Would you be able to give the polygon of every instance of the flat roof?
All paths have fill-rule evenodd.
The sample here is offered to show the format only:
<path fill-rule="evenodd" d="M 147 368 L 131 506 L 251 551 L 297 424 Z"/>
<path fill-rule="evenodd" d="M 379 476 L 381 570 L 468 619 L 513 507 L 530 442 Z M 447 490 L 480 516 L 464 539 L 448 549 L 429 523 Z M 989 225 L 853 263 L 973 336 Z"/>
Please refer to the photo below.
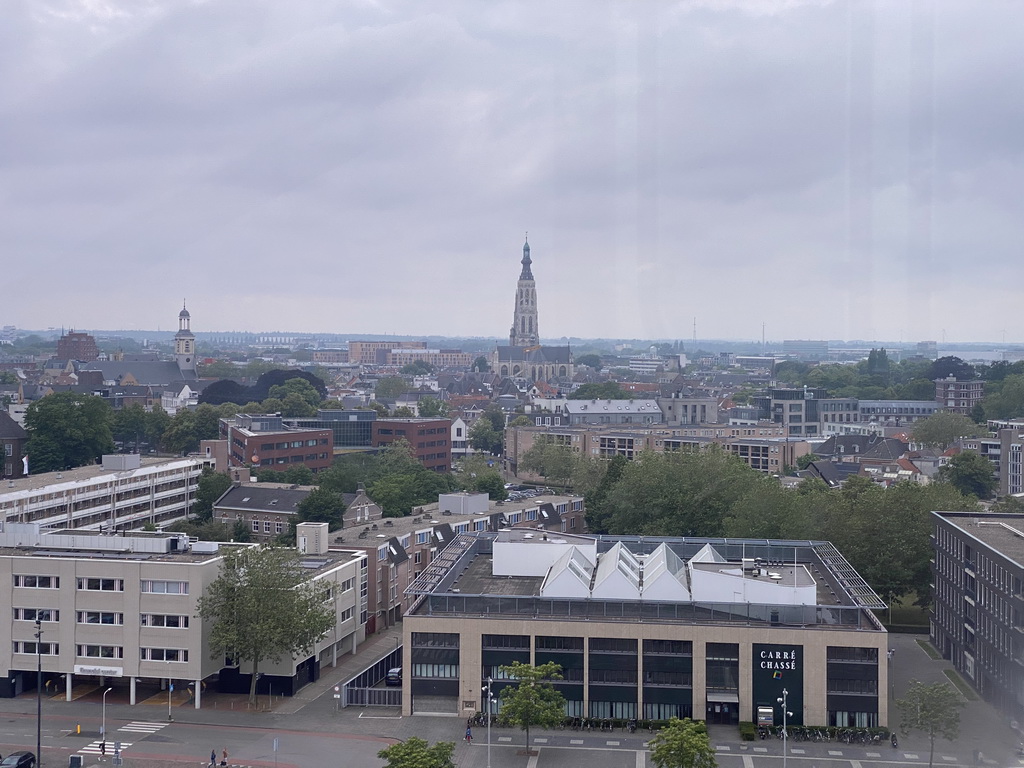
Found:
<path fill-rule="evenodd" d="M 74 484 L 96 480 L 102 477 L 122 478 L 139 471 L 154 468 L 193 465 L 198 466 L 199 462 L 195 458 L 181 457 L 172 458 L 143 456 L 140 460 L 140 467 L 136 469 L 122 470 L 105 469 L 101 464 L 92 465 L 56 472 L 48 472 L 15 479 L 0 484 L 0 503 L 9 496 L 28 491 L 35 491 L 47 488 L 60 489 L 66 487 L 71 488 Z"/>
<path fill-rule="evenodd" d="M 1024 519 L 1020 515 L 995 513 L 991 514 L 978 514 L 951 512 L 933 512 L 938 516 L 1009 559 L 1024 567 Z"/>

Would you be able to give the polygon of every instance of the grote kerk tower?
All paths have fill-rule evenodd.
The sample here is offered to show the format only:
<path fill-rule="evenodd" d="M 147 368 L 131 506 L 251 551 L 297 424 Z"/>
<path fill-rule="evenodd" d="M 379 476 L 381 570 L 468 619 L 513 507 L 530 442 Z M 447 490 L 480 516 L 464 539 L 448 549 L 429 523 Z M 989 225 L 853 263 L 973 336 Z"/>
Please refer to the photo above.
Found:
<path fill-rule="evenodd" d="M 540 344 L 535 280 L 532 273 L 531 264 L 530 248 L 528 238 L 523 248 L 522 269 L 518 282 L 514 318 L 510 334 L 510 347 L 532 347 Z"/>

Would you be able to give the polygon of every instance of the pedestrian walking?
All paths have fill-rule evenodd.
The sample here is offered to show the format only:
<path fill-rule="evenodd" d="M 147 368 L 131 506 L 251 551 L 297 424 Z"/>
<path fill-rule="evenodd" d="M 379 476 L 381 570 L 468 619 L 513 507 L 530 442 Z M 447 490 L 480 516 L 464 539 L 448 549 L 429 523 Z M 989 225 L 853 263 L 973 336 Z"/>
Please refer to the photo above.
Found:
<path fill-rule="evenodd" d="M 228 752 L 225 747 L 222 751 L 222 757 L 220 765 L 223 766 L 228 766 Z"/>
<path fill-rule="evenodd" d="M 216 768 L 216 750 L 212 748 L 210 758 L 210 764 L 211 768 Z"/>
<path fill-rule="evenodd" d="M 465 739 L 467 743 L 471 743 L 472 741 L 472 732 L 471 727 L 467 727 L 465 735 Z"/>
<path fill-rule="evenodd" d="M 106 744 L 105 737 L 101 742 L 100 747 L 100 751 L 101 757 L 106 755 Z"/>

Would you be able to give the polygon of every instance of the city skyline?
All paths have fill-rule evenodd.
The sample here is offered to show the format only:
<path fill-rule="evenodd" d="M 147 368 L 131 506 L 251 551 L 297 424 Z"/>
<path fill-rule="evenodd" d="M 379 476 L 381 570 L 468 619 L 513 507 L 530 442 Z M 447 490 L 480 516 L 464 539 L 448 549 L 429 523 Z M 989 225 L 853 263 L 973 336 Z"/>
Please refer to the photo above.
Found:
<path fill-rule="evenodd" d="M 168 329 L 184 295 L 201 331 L 288 328 L 294 332 L 507 338 L 524 232 L 529 230 L 543 338 L 691 339 L 745 340 L 774 339 L 907 339 L 1020 343 L 1016 320 L 1019 225 L 1012 202 L 1022 174 L 1021 112 L 1005 93 L 1024 7 L 997 2 L 888 5 L 855 2 L 731 0 L 679 3 L 433 3 L 428 6 L 387 2 L 341 7 L 318 0 L 180 3 L 163 0 L 48 0 L 0 7 L 0 117 L 8 128 L 0 161 L 6 211 L 0 229 L 8 286 L 0 310 L 0 326 Z"/>

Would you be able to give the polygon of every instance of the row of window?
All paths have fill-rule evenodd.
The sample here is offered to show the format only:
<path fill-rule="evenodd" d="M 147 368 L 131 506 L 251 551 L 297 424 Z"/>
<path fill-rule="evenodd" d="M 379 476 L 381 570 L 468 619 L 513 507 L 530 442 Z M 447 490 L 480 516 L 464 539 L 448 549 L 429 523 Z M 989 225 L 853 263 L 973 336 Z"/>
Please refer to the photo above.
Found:
<path fill-rule="evenodd" d="M 140 648 L 140 659 L 155 661 L 188 662 L 188 649 L 150 648 Z M 46 642 L 38 643 L 34 641 L 13 641 L 12 646 L 13 653 L 20 654 L 55 656 L 59 655 L 59 644 Z M 84 658 L 100 658 L 123 659 L 123 647 L 117 646 L 95 645 L 76 645 L 76 656 Z"/>
<path fill-rule="evenodd" d="M 153 580 L 141 580 L 140 585 L 140 591 L 144 593 L 185 595 L 189 594 L 189 583 L 181 581 Z M 83 591 L 93 591 L 124 592 L 124 579 L 80 577 L 76 579 L 76 589 Z M 60 589 L 60 577 L 45 575 L 13 575 L 13 586 L 22 588 L 55 589 Z"/>
<path fill-rule="evenodd" d="M 140 626 L 171 628 L 189 628 L 189 615 L 140 614 Z M 117 612 L 89 611 L 76 611 L 76 623 L 92 625 L 124 625 L 124 614 Z M 42 622 L 58 622 L 60 611 L 56 609 L 30 608 L 13 608 L 13 619 L 17 621 Z"/>

